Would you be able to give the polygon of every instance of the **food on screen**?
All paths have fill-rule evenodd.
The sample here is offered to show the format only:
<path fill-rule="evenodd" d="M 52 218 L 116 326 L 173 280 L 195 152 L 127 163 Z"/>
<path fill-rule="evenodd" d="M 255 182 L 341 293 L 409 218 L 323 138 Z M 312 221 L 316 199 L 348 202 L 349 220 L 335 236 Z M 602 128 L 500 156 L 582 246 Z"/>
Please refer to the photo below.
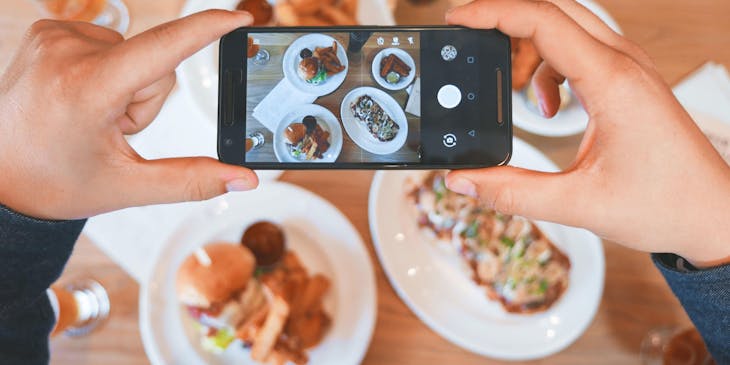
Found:
<path fill-rule="evenodd" d="M 382 142 L 387 142 L 393 140 L 397 135 L 400 129 L 399 125 L 386 112 L 373 98 L 366 94 L 361 96 L 355 101 L 351 103 L 350 107 L 356 119 L 364 125 L 373 137 Z"/>
<path fill-rule="evenodd" d="M 277 241 L 283 234 L 275 223 L 259 222 L 248 228 L 242 239 L 244 244 L 223 242 L 208 244 L 202 248 L 210 261 L 202 262 L 198 255 L 189 255 L 178 269 L 176 285 L 178 299 L 194 321 L 203 348 L 208 352 L 219 354 L 235 343 L 250 349 L 250 357 L 257 362 L 272 364 L 307 364 L 308 358 L 307 349 L 314 347 L 324 338 L 331 325 L 331 317 L 324 309 L 323 300 L 330 287 L 330 280 L 321 274 L 310 275 L 293 251 L 283 251 L 276 257 L 266 254 L 267 259 L 278 258 L 277 262 L 263 264 L 256 259 L 262 252 L 252 252 L 248 247 L 261 248 L 258 243 L 250 243 L 249 240 L 271 242 Z"/>
<path fill-rule="evenodd" d="M 321 159 L 330 147 L 330 133 L 322 128 L 315 116 L 305 116 L 301 122 L 291 123 L 285 130 L 285 136 L 288 149 L 291 156 L 299 160 L 306 161 Z"/>
<path fill-rule="evenodd" d="M 298 76 L 308 83 L 315 85 L 323 84 L 328 78 L 345 70 L 345 69 L 337 55 L 337 51 L 338 47 L 337 42 L 333 42 L 331 47 L 316 47 L 314 53 L 308 48 L 300 50 L 300 56 L 302 59 L 299 64 L 298 71 Z"/>
<path fill-rule="evenodd" d="M 403 78 L 408 77 L 411 71 L 411 67 L 407 65 L 404 61 L 394 54 L 390 54 L 382 59 L 380 65 L 380 75 L 384 80 L 390 84 L 396 84 Z"/>
<path fill-rule="evenodd" d="M 556 247 L 533 222 L 521 217 L 504 215 L 482 206 L 477 199 L 450 191 L 445 186 L 445 172 L 429 173 L 422 181 L 412 181 L 415 187 L 407 188 L 407 196 L 416 211 L 418 225 L 430 235 L 451 245 L 470 269 L 474 281 L 485 289 L 489 299 L 499 301 L 506 312 L 526 314 L 548 310 L 568 288 L 571 263 L 567 256 Z"/>

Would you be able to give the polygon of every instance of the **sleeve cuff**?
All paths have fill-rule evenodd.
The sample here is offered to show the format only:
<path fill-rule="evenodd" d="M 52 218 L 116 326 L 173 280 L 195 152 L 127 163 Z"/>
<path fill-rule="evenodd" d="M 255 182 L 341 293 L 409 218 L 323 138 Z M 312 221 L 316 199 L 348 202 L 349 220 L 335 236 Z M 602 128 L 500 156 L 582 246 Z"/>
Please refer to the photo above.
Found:
<path fill-rule="evenodd" d="M 59 277 L 72 252 L 75 243 L 85 223 L 85 220 L 63 221 L 49 221 L 26 216 L 0 204 L 0 256 L 3 262 L 0 266 L 0 297 L 10 299 L 9 301 L 0 300 L 0 317 L 12 312 L 18 308 L 36 301 L 40 296 L 45 295 L 45 289 Z"/>

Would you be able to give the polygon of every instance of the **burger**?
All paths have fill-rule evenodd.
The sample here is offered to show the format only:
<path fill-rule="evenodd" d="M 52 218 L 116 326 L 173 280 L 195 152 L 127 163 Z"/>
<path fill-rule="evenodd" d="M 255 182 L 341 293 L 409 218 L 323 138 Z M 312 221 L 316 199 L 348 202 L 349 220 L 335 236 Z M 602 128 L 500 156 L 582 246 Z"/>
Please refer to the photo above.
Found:
<path fill-rule="evenodd" d="M 266 299 L 260 284 L 253 276 L 256 265 L 256 259 L 250 250 L 243 245 L 220 242 L 206 245 L 202 249 L 210 260 L 202 260 L 194 254 L 186 258 L 178 270 L 176 285 L 178 300 L 188 311 L 201 335 L 202 348 L 214 353 L 219 353 L 226 349 L 235 339 L 236 329 L 240 323 L 266 305 Z"/>
<path fill-rule="evenodd" d="M 317 57 L 308 57 L 302 59 L 299 64 L 298 69 L 298 73 L 301 78 L 306 82 L 311 84 L 318 85 L 324 82 L 327 77 L 327 73 L 325 69 L 322 65 L 320 61 Z"/>

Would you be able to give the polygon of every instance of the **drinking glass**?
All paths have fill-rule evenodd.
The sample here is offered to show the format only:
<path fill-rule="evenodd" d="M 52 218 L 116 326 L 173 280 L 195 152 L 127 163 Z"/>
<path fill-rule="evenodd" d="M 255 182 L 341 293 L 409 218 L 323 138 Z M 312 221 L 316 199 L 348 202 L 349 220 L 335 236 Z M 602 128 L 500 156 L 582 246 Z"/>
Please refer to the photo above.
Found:
<path fill-rule="evenodd" d="M 62 286 L 54 284 L 47 292 L 56 317 L 56 325 L 52 332 L 51 337 L 63 333 L 71 337 L 77 337 L 86 335 L 94 330 L 107 319 L 110 311 L 110 301 L 106 290 L 101 284 L 91 279 L 81 279 Z"/>
<path fill-rule="evenodd" d="M 91 22 L 91 23 L 112 29 L 124 35 L 128 29 L 130 19 L 128 9 L 122 0 L 32 0 L 39 6 L 43 15 L 54 19 Z"/>
<path fill-rule="evenodd" d="M 695 328 L 682 328 L 669 326 L 655 328 L 648 332 L 641 343 L 640 354 L 642 364 L 647 365 L 712 365 L 716 364 L 710 355 L 699 334 Z"/>
<path fill-rule="evenodd" d="M 246 139 L 246 152 L 252 151 L 257 149 L 264 145 L 265 143 L 264 135 L 260 132 L 256 132 L 249 134 Z"/>

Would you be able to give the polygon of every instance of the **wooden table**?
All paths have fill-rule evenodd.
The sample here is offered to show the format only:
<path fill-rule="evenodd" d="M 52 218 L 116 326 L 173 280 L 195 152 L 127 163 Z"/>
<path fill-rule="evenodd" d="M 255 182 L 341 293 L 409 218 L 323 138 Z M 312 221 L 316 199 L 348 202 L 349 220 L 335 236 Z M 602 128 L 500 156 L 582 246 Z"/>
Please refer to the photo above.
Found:
<path fill-rule="evenodd" d="M 606 241 L 606 279 L 603 299 L 594 321 L 582 337 L 561 353 L 530 364 L 639 364 L 638 352 L 640 341 L 648 330 L 661 325 L 688 325 L 688 319 L 646 254 L 632 251 Z M 378 290 L 378 319 L 371 346 L 363 364 L 397 365 L 502 363 L 474 355 L 451 344 L 431 331 L 417 319 L 396 295 L 379 265 L 372 249 L 367 217 L 368 188 L 373 173 L 367 171 L 310 173 L 297 171 L 284 173 L 282 180 L 300 185 L 329 200 L 349 218 L 367 242 L 376 270 Z M 727 21 L 730 5 L 727 0 L 679 0 L 668 2 L 664 0 L 599 0 L 621 25 L 626 36 L 641 45 L 656 62 L 658 70 L 671 85 L 706 61 L 712 60 L 730 67 L 730 25 Z M 76 277 L 95 277 L 109 289 L 112 301 L 112 312 L 109 323 L 91 336 L 78 339 L 59 338 L 52 341 L 52 364 L 147 364 L 138 330 L 138 285 L 82 236 L 64 275 L 65 279 Z M 4 67 L 19 44 L 26 28 L 37 15 L 29 0 L 7 0 L 0 3 L 0 66 Z M 129 5 L 132 16 L 132 34 L 160 22 L 174 18 L 181 8 L 182 0 L 125 0 Z M 539 148 L 562 167 L 570 165 L 581 137 L 553 138 L 538 137 L 518 130 L 516 135 Z M 447 0 L 438 0 L 428 6 L 417 8 L 402 0 L 395 15 L 404 24 L 440 23 L 440 14 L 448 7 Z"/>
<path fill-rule="evenodd" d="M 351 118 L 344 120 L 341 115 L 341 107 L 347 94 L 360 87 L 375 87 L 391 97 L 398 108 L 405 109 L 409 94 L 404 90 L 387 90 L 378 85 L 372 74 L 371 64 L 378 53 L 386 49 L 388 45 L 378 45 L 378 38 L 392 40 L 396 33 L 379 32 L 370 37 L 359 52 L 347 52 L 350 40 L 349 33 L 336 33 L 328 34 L 344 48 L 348 64 L 342 84 L 332 93 L 316 97 L 313 103 L 323 107 L 334 115 L 327 130 L 331 132 L 330 144 L 335 145 L 333 129 L 339 125 L 342 132 L 342 149 L 336 161 L 343 163 L 372 162 L 394 163 L 419 161 L 417 150 L 420 144 L 420 118 L 410 113 L 404 113 L 406 120 L 395 120 L 399 125 L 407 123 L 407 136 L 404 143 L 397 151 L 387 154 L 378 154 L 367 151 L 356 144 L 369 141 L 378 142 L 367 133 L 359 135 L 365 138 L 355 141 L 349 131 L 365 131 L 358 120 Z M 252 36 L 261 48 L 269 52 L 270 58 L 266 64 L 260 65 L 248 62 L 248 78 L 246 102 L 248 116 L 252 116 L 255 109 L 268 94 L 286 78 L 282 66 L 285 53 L 302 34 L 287 33 L 285 34 L 257 34 Z M 259 121 L 256 117 L 248 117 L 247 122 L 247 134 L 260 133 L 264 136 L 264 145 L 247 153 L 246 162 L 278 162 L 274 152 L 274 143 L 285 143 L 274 135 L 280 121 L 272 119 L 270 114 L 265 114 L 266 120 Z M 420 55 L 418 51 L 419 41 L 414 33 L 414 45 L 409 45 L 404 38 L 400 48 L 407 52 L 413 59 L 416 65 L 415 73 L 420 71 Z M 336 82 L 337 75 L 329 77 L 323 84 L 305 89 L 315 91 L 319 88 L 329 87 L 328 83 Z M 282 100 L 289 114 L 301 109 Z M 320 124 L 328 125 L 324 115 L 317 115 Z M 303 82 L 296 80 L 284 81 L 291 85 L 295 83 L 306 86 Z M 284 121 L 288 123 L 301 123 L 300 119 Z M 394 110 L 389 113 L 394 118 L 398 119 Z M 383 144 L 397 143 L 397 138 Z M 328 44 L 315 45 L 323 48 Z M 292 50 L 297 54 L 301 50 Z M 294 65 L 285 65 L 292 69 Z M 406 130 L 401 125 L 401 132 Z"/>

